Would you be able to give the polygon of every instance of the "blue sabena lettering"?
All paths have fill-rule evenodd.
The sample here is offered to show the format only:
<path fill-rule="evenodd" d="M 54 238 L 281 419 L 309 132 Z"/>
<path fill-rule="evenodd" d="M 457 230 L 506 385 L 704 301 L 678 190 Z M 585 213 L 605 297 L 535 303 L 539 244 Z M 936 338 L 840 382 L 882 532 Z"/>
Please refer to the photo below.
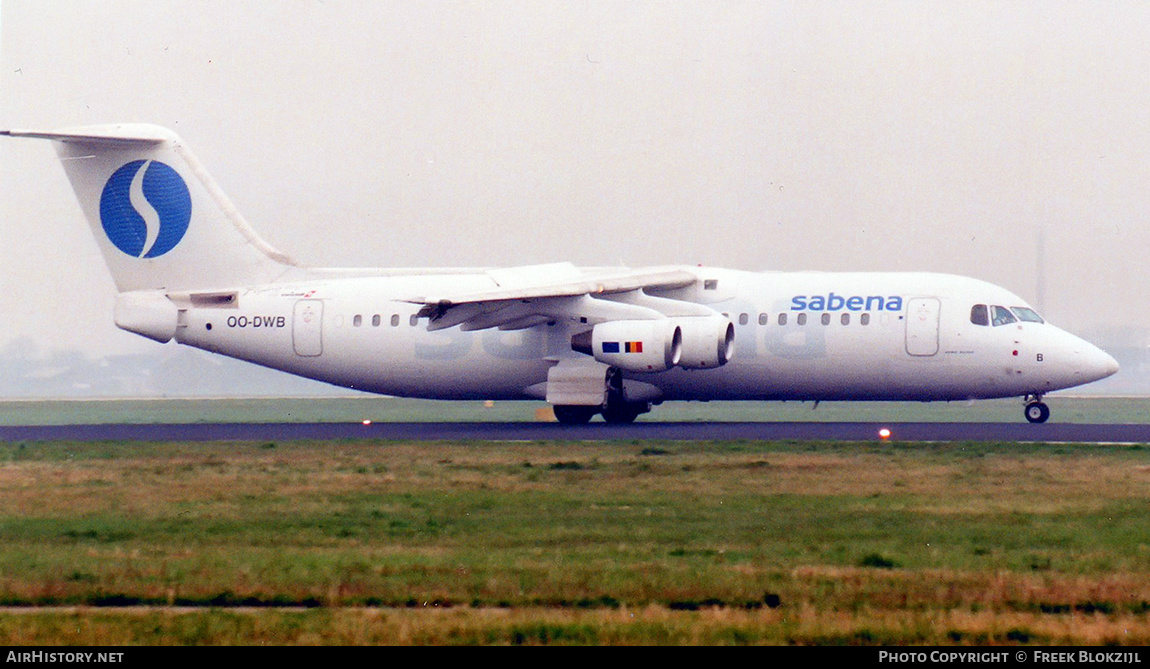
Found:
<path fill-rule="evenodd" d="M 843 310 L 854 311 L 889 311 L 894 312 L 901 311 L 903 307 L 903 298 L 899 296 L 857 296 L 843 297 L 832 292 L 826 295 L 817 295 L 811 296 L 801 295 L 793 297 L 791 303 L 791 311 L 839 311 Z"/>

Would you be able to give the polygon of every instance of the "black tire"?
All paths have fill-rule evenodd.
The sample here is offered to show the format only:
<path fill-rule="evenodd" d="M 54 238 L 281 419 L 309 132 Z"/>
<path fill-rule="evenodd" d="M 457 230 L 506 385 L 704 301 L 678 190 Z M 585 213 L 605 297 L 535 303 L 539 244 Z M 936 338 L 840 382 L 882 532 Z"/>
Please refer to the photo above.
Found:
<path fill-rule="evenodd" d="M 1026 405 L 1024 412 L 1026 419 L 1031 423 L 1038 424 L 1046 422 L 1050 415 L 1050 411 L 1047 405 L 1042 402 L 1031 402 Z"/>
<path fill-rule="evenodd" d="M 564 424 L 587 424 L 595 414 L 599 411 L 598 407 L 573 405 L 555 405 L 553 409 L 555 416 L 559 423 Z"/>
<path fill-rule="evenodd" d="M 645 412 L 645 407 L 640 405 L 634 405 L 624 404 L 619 406 L 610 406 L 602 411 L 604 420 L 608 423 L 613 424 L 626 424 L 633 423 L 640 414 Z"/>

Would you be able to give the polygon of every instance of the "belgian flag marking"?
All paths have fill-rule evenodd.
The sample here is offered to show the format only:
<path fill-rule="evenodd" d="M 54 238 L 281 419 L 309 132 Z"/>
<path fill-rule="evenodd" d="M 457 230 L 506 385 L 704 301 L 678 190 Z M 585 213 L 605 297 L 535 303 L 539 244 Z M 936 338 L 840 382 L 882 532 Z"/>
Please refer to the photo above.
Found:
<path fill-rule="evenodd" d="M 641 341 L 634 341 L 632 342 L 602 342 L 602 349 L 603 353 L 643 353 L 643 345 Z"/>

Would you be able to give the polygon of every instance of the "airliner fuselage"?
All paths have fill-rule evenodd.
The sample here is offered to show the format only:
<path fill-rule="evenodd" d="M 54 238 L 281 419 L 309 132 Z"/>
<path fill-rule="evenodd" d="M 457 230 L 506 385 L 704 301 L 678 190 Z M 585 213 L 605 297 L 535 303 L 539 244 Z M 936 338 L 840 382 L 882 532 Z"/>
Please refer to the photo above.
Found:
<path fill-rule="evenodd" d="M 653 373 L 624 372 L 626 386 L 637 385 L 653 400 L 952 400 L 1037 395 L 1086 382 L 1113 373 L 1114 361 L 1085 341 L 1038 320 L 1022 320 L 1015 312 L 1033 313 L 1019 297 L 991 284 L 958 276 L 920 273 L 749 272 L 684 266 L 676 269 L 699 276 L 690 288 L 665 291 L 659 295 L 701 303 L 723 314 L 734 324 L 734 350 L 728 363 L 711 369 L 672 369 Z M 461 399 L 545 399 L 548 372 L 559 360 L 585 357 L 572 351 L 571 339 L 586 323 L 556 317 L 524 329 L 463 331 L 459 327 L 429 332 L 418 305 L 405 301 L 414 290 L 435 292 L 435 284 L 475 292 L 494 288 L 492 278 L 480 273 L 331 279 L 237 290 L 234 300 L 195 304 L 188 296 L 174 338 L 181 343 L 355 389 L 400 396 Z M 1011 310 L 1008 322 L 977 324 L 970 316 L 978 306 Z"/>

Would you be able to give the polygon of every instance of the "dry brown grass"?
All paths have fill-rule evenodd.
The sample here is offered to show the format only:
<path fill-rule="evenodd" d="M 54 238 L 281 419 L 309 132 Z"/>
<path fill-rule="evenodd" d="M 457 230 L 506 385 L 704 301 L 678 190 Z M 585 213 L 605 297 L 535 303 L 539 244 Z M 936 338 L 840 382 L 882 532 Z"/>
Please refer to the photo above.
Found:
<path fill-rule="evenodd" d="M 1150 642 L 1150 531 L 1135 515 L 1150 495 L 1150 467 L 1140 449 L 1082 447 L 694 444 L 405 444 L 333 443 L 10 447 L 0 465 L 0 594 L 16 603 L 137 602 L 164 604 L 222 601 L 227 610 L 82 608 L 52 613 L 0 613 L 0 643 L 89 643 L 99 633 L 131 643 L 1133 643 Z M 312 603 L 315 611 L 236 608 L 253 598 L 265 602 Z M 779 607 L 764 606 L 766 593 L 780 597 Z"/>
<path fill-rule="evenodd" d="M 1144 615 L 1126 614 L 1114 616 L 1095 614 L 1038 615 L 1030 613 L 956 610 L 944 611 L 827 611 L 808 605 L 786 610 L 767 609 L 752 611 L 724 608 L 682 611 L 651 605 L 636 609 L 470 608 L 348 608 L 307 612 L 240 608 L 222 612 L 182 608 L 156 609 L 135 608 L 107 610 L 83 608 L 43 611 L 0 612 L 0 628 L 6 644 L 21 646 L 51 644 L 90 646 L 187 643 L 202 645 L 436 645 L 459 644 L 510 645 L 726 645 L 733 644 L 786 645 L 1016 645 L 1032 643 L 1047 645 L 1144 645 L 1150 641 L 1150 623 Z"/>

